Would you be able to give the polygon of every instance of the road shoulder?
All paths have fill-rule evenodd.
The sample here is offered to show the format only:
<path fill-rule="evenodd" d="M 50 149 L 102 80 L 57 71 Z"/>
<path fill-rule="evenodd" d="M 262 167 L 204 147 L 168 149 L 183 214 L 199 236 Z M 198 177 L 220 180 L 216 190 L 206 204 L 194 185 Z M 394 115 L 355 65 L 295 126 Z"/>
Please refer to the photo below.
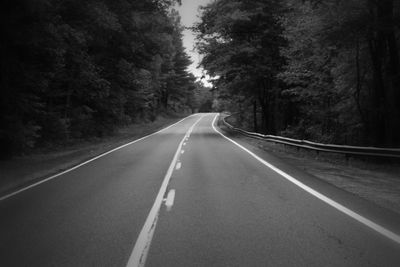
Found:
<path fill-rule="evenodd" d="M 17 157 L 9 160 L 4 160 L 0 161 L 1 178 L 0 181 L 0 197 L 9 193 L 44 179 L 48 177 L 61 172 L 115 148 L 142 137 L 157 131 L 182 119 L 185 116 L 175 116 L 173 117 L 160 117 L 155 121 L 150 123 L 136 124 L 120 129 L 115 135 L 106 138 L 90 141 L 85 141 L 54 151 L 48 151 L 44 153 L 36 153 L 29 155 Z"/>
<path fill-rule="evenodd" d="M 396 201 L 398 194 L 395 190 L 386 185 L 386 189 L 378 188 L 374 188 L 373 184 L 364 183 L 368 186 L 360 186 L 346 183 L 346 180 L 337 180 L 340 182 L 334 183 L 329 179 L 325 179 L 324 168 L 321 167 L 317 168 L 313 166 L 319 164 L 325 167 L 324 163 L 306 157 L 293 159 L 293 154 L 290 158 L 284 150 L 278 152 L 268 147 L 261 141 L 246 137 L 230 131 L 224 126 L 219 123 L 219 128 L 222 129 L 223 133 L 279 169 L 283 170 L 290 175 L 302 183 L 312 188 L 318 192 L 369 219 L 397 233 L 400 233 L 400 214 L 399 210 L 392 207 L 398 207 Z M 384 205 L 378 200 L 382 198 L 379 193 L 373 194 L 368 192 L 373 191 L 377 191 L 382 190 L 382 195 L 387 192 L 384 190 L 390 191 L 390 195 L 394 195 L 397 197 L 387 197 L 390 201 L 391 205 Z M 332 165 L 330 167 L 343 172 L 342 166 L 338 165 L 336 166 Z M 351 179 L 355 181 L 362 180 L 364 176 L 360 175 Z M 349 190 L 349 188 L 355 188 L 358 190 Z M 311 172 L 309 166 L 314 167 Z M 364 188 L 370 188 L 369 191 Z M 314 161 L 318 163 L 311 163 Z"/>

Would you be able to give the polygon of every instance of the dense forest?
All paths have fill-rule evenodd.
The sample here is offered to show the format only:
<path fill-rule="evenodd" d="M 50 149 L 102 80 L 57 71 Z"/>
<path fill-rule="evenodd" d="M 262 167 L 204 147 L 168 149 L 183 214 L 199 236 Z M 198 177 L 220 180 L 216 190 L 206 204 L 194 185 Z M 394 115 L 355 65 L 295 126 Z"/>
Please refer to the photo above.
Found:
<path fill-rule="evenodd" d="M 203 104 L 199 102 L 204 96 L 204 88 L 187 69 L 191 62 L 182 45 L 182 29 L 179 14 L 172 8 L 180 1 L 166 0 L 5 0 L 0 3 L 1 35 L 1 62 L 0 81 L 1 87 L 0 110 L 0 144 L 2 156 L 23 152 L 33 147 L 55 144 L 67 143 L 73 140 L 109 135 L 118 127 L 139 121 L 153 121 L 157 115 L 167 111 L 182 112 L 193 112 Z"/>
<path fill-rule="evenodd" d="M 200 9 L 200 21 L 191 28 L 197 35 L 196 47 L 202 58 L 200 65 L 212 77 L 213 89 L 211 94 L 187 69 L 191 62 L 182 44 L 182 28 L 179 15 L 174 9 L 180 0 L 5 0 L 0 3 L 1 20 L 0 121 L 0 139 L 1 155 L 6 156 L 23 152 L 36 147 L 70 143 L 79 140 L 110 135 L 119 127 L 137 122 L 152 121 L 161 114 L 171 111 L 183 114 L 188 112 L 218 110 L 235 112 L 242 127 L 260 132 L 327 143 L 400 147 L 400 70 L 398 41 L 400 34 L 400 1 L 390 0 L 215 0 Z"/>
<path fill-rule="evenodd" d="M 239 0 L 217 0 L 201 8 L 201 21 L 192 27 L 197 35 L 197 49 L 203 56 L 201 66 L 214 78 L 213 83 L 218 96 L 218 109 L 236 112 L 241 126 L 260 132 L 328 143 L 400 147 L 400 74 L 398 41 L 400 34 L 400 1 L 388 0 Z"/>

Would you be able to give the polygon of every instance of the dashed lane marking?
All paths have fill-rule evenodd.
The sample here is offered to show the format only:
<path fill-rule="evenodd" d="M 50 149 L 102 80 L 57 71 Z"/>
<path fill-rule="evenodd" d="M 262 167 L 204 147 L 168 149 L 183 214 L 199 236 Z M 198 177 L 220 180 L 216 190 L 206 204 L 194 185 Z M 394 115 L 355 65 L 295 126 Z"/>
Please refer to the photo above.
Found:
<path fill-rule="evenodd" d="M 143 140 L 147 138 L 162 132 L 178 124 L 184 120 L 195 115 L 196 114 L 193 114 L 189 116 L 184 118 L 179 121 L 164 128 L 158 131 L 138 139 L 108 151 L 75 166 L 66 170 L 56 174 L 25 187 L 8 194 L 0 197 L 0 201 L 7 199 L 25 191 L 32 188 L 58 177 L 62 175 L 72 171 L 89 163 L 107 155 L 113 152 L 121 149 L 125 147 L 133 144 Z"/>
<path fill-rule="evenodd" d="M 175 195 L 175 190 L 173 189 L 171 189 L 168 193 L 165 204 L 167 209 L 167 211 L 170 211 L 171 210 L 174 203 Z"/>
<path fill-rule="evenodd" d="M 180 169 L 182 165 L 181 162 L 178 162 L 176 165 L 176 170 L 179 170 Z"/>
<path fill-rule="evenodd" d="M 153 205 L 150 211 L 142 229 L 138 237 L 126 267 L 143 267 L 145 263 L 152 239 L 156 226 L 158 218 L 159 211 L 164 198 L 163 198 L 167 189 L 168 184 L 170 180 L 175 166 L 178 160 L 186 135 L 185 135 L 180 142 L 173 158 L 162 183 Z M 204 116 L 203 115 L 191 126 L 187 133 L 191 133 L 196 125 Z"/>

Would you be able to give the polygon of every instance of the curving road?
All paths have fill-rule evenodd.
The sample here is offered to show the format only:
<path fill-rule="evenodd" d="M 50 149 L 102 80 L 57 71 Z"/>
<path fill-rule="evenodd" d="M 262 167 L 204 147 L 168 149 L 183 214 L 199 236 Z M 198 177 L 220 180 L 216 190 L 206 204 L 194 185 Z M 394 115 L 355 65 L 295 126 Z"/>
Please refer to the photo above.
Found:
<path fill-rule="evenodd" d="M 0 266 L 145 266 L 239 266 L 400 266 L 400 215 L 385 210 L 319 180 L 283 162 L 269 154 L 220 133 L 213 125 L 217 114 L 195 114 L 159 132 L 120 148 L 63 174 L 12 195 L 0 197 Z"/>

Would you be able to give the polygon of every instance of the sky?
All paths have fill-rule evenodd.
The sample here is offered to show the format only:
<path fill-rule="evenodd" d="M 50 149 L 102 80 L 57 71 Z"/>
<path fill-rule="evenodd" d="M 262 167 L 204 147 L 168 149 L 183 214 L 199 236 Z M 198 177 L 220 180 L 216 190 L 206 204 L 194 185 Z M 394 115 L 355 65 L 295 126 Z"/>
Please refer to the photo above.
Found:
<path fill-rule="evenodd" d="M 194 23 L 199 21 L 198 14 L 199 14 L 198 10 L 199 6 L 205 5 L 211 2 L 213 0 L 182 0 L 182 5 L 176 7 L 176 8 L 180 14 L 181 18 L 181 22 L 183 26 L 187 27 L 191 27 Z M 193 62 L 189 68 L 189 69 L 195 76 L 199 78 L 203 75 L 201 69 L 196 68 L 200 60 L 200 55 L 194 50 L 195 38 L 194 34 L 189 30 L 185 30 L 183 33 L 183 43 L 185 47 L 187 52 L 190 56 Z M 206 81 L 202 81 L 207 85 L 210 85 Z"/>

